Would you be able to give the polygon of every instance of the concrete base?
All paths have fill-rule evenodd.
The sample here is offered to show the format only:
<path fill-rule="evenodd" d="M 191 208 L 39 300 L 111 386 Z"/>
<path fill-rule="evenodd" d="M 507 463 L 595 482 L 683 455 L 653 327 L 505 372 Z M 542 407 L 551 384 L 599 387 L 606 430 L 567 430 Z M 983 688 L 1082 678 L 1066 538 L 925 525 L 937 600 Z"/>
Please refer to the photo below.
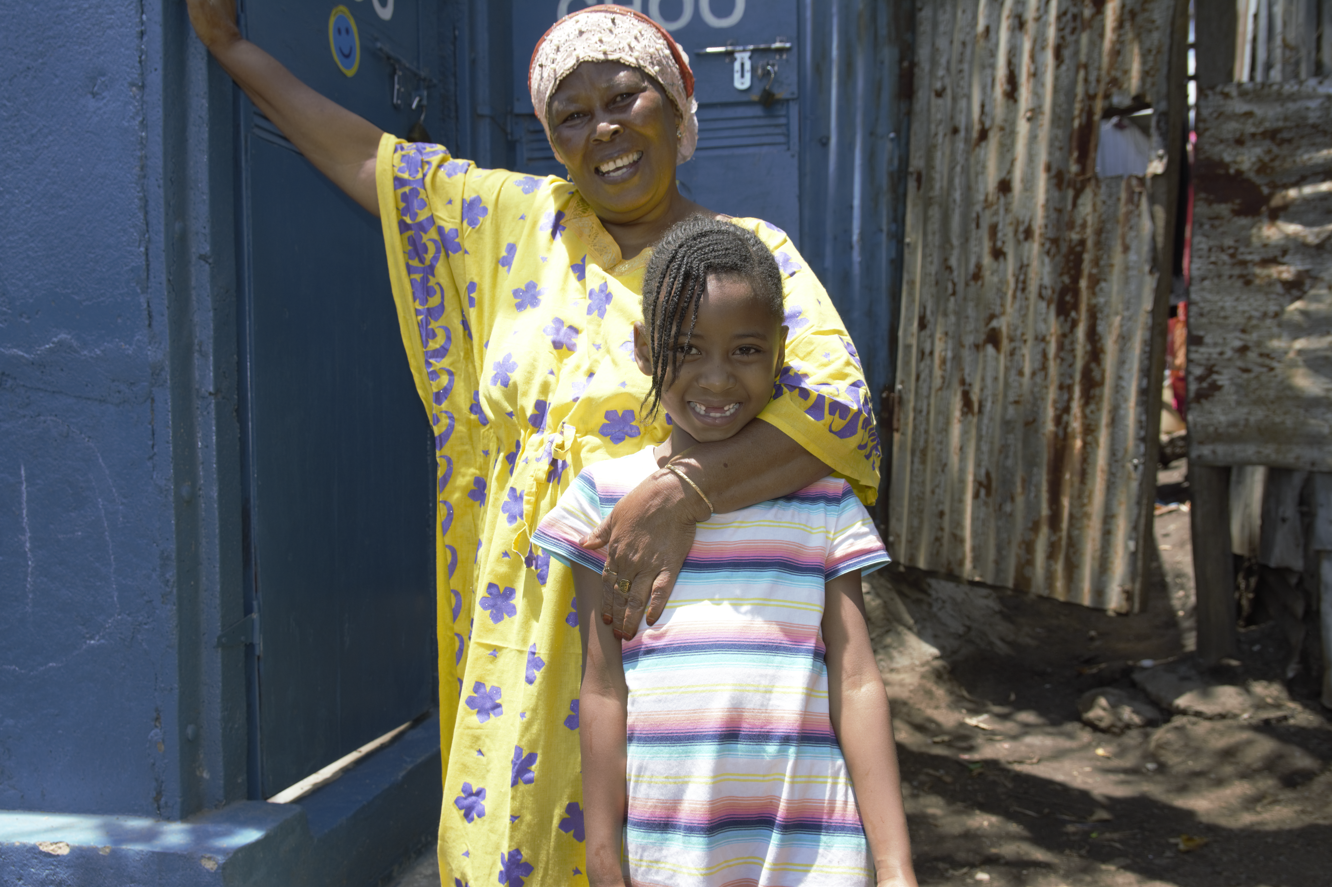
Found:
<path fill-rule="evenodd" d="M 8 887 L 223 887 L 370 887 L 436 835 L 442 798 L 438 722 L 432 718 L 406 732 L 399 740 L 380 750 L 335 781 L 294 803 L 238 802 L 182 822 L 166 822 L 146 818 L 0 811 L 0 883 Z"/>

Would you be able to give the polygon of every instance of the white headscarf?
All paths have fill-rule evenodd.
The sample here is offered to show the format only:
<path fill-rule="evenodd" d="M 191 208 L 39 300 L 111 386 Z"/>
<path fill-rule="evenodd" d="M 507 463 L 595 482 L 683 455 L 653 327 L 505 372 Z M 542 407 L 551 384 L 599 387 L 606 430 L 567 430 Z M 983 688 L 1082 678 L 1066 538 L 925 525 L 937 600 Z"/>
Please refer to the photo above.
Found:
<path fill-rule="evenodd" d="M 676 164 L 686 162 L 694 152 L 698 139 L 697 102 L 694 96 L 694 81 L 687 54 L 661 26 L 646 16 L 630 8 L 614 5 L 598 5 L 572 13 L 557 21 L 538 42 L 534 50 L 529 70 L 529 87 L 536 114 L 549 138 L 548 108 L 551 97 L 561 81 L 582 62 L 617 61 L 645 72 L 659 83 L 673 104 L 681 123 Z"/>

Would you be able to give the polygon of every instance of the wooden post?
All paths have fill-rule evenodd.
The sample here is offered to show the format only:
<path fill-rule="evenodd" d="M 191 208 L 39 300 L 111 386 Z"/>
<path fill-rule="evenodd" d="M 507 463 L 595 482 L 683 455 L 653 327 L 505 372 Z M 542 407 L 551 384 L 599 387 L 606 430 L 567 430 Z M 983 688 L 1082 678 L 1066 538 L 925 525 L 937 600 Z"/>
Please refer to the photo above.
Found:
<path fill-rule="evenodd" d="M 1196 592 L 1197 654 L 1203 662 L 1210 664 L 1235 653 L 1237 617 L 1229 515 L 1229 467 L 1198 465 L 1191 461 L 1188 468 L 1191 501 L 1190 518 Z"/>
<path fill-rule="evenodd" d="M 1324 706 L 1332 709 L 1332 472 L 1318 472 L 1313 475 L 1313 513 L 1311 523 L 1311 544 L 1312 556 L 1318 559 L 1316 563 L 1319 587 L 1317 591 L 1322 641 L 1323 676 L 1321 701 Z"/>

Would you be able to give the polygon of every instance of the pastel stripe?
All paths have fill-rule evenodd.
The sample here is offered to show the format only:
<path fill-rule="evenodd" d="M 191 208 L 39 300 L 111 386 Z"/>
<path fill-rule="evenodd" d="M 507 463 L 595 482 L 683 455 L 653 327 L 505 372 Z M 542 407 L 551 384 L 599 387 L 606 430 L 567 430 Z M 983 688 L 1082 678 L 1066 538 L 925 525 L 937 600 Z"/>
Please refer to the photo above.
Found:
<path fill-rule="evenodd" d="M 888 560 L 868 515 L 844 481 L 828 478 L 788 496 L 699 523 L 694 544 L 660 620 L 623 645 L 624 676 L 629 689 L 626 847 L 633 883 L 646 887 L 765 887 L 872 884 L 873 868 L 848 773 L 828 716 L 828 682 L 821 628 L 826 581 L 853 570 L 870 571 Z M 657 467 L 649 449 L 632 456 L 600 463 L 585 470 L 534 534 L 534 542 L 558 559 L 601 570 L 605 554 L 581 550 L 577 544 L 628 492 Z"/>

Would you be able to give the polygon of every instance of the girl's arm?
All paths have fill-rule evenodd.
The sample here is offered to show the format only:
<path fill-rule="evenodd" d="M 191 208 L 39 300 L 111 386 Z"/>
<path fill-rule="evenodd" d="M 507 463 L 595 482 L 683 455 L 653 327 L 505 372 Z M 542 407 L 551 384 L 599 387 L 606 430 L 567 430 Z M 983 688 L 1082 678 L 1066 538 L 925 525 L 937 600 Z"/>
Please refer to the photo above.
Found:
<path fill-rule="evenodd" d="M 579 612 L 579 624 L 583 642 L 584 665 L 579 708 L 579 727 L 582 764 L 583 803 L 588 877 L 592 887 L 626 887 L 621 865 L 622 834 L 626 816 L 627 696 L 620 643 L 598 616 L 601 586 L 599 575 L 586 567 L 576 564 L 572 566 Z"/>
<path fill-rule="evenodd" d="M 296 77 L 268 53 L 241 37 L 236 23 L 235 0 L 188 0 L 188 13 L 196 33 L 219 64 L 245 92 L 259 109 L 317 169 L 373 215 L 379 216 L 375 169 L 381 129 L 314 91 Z"/>
<path fill-rule="evenodd" d="M 868 636 L 859 570 L 841 575 L 827 583 L 822 625 L 829 682 L 829 704 L 831 720 L 850 772 L 860 814 L 875 861 L 878 886 L 916 887 L 901 789 L 889 703 Z"/>

